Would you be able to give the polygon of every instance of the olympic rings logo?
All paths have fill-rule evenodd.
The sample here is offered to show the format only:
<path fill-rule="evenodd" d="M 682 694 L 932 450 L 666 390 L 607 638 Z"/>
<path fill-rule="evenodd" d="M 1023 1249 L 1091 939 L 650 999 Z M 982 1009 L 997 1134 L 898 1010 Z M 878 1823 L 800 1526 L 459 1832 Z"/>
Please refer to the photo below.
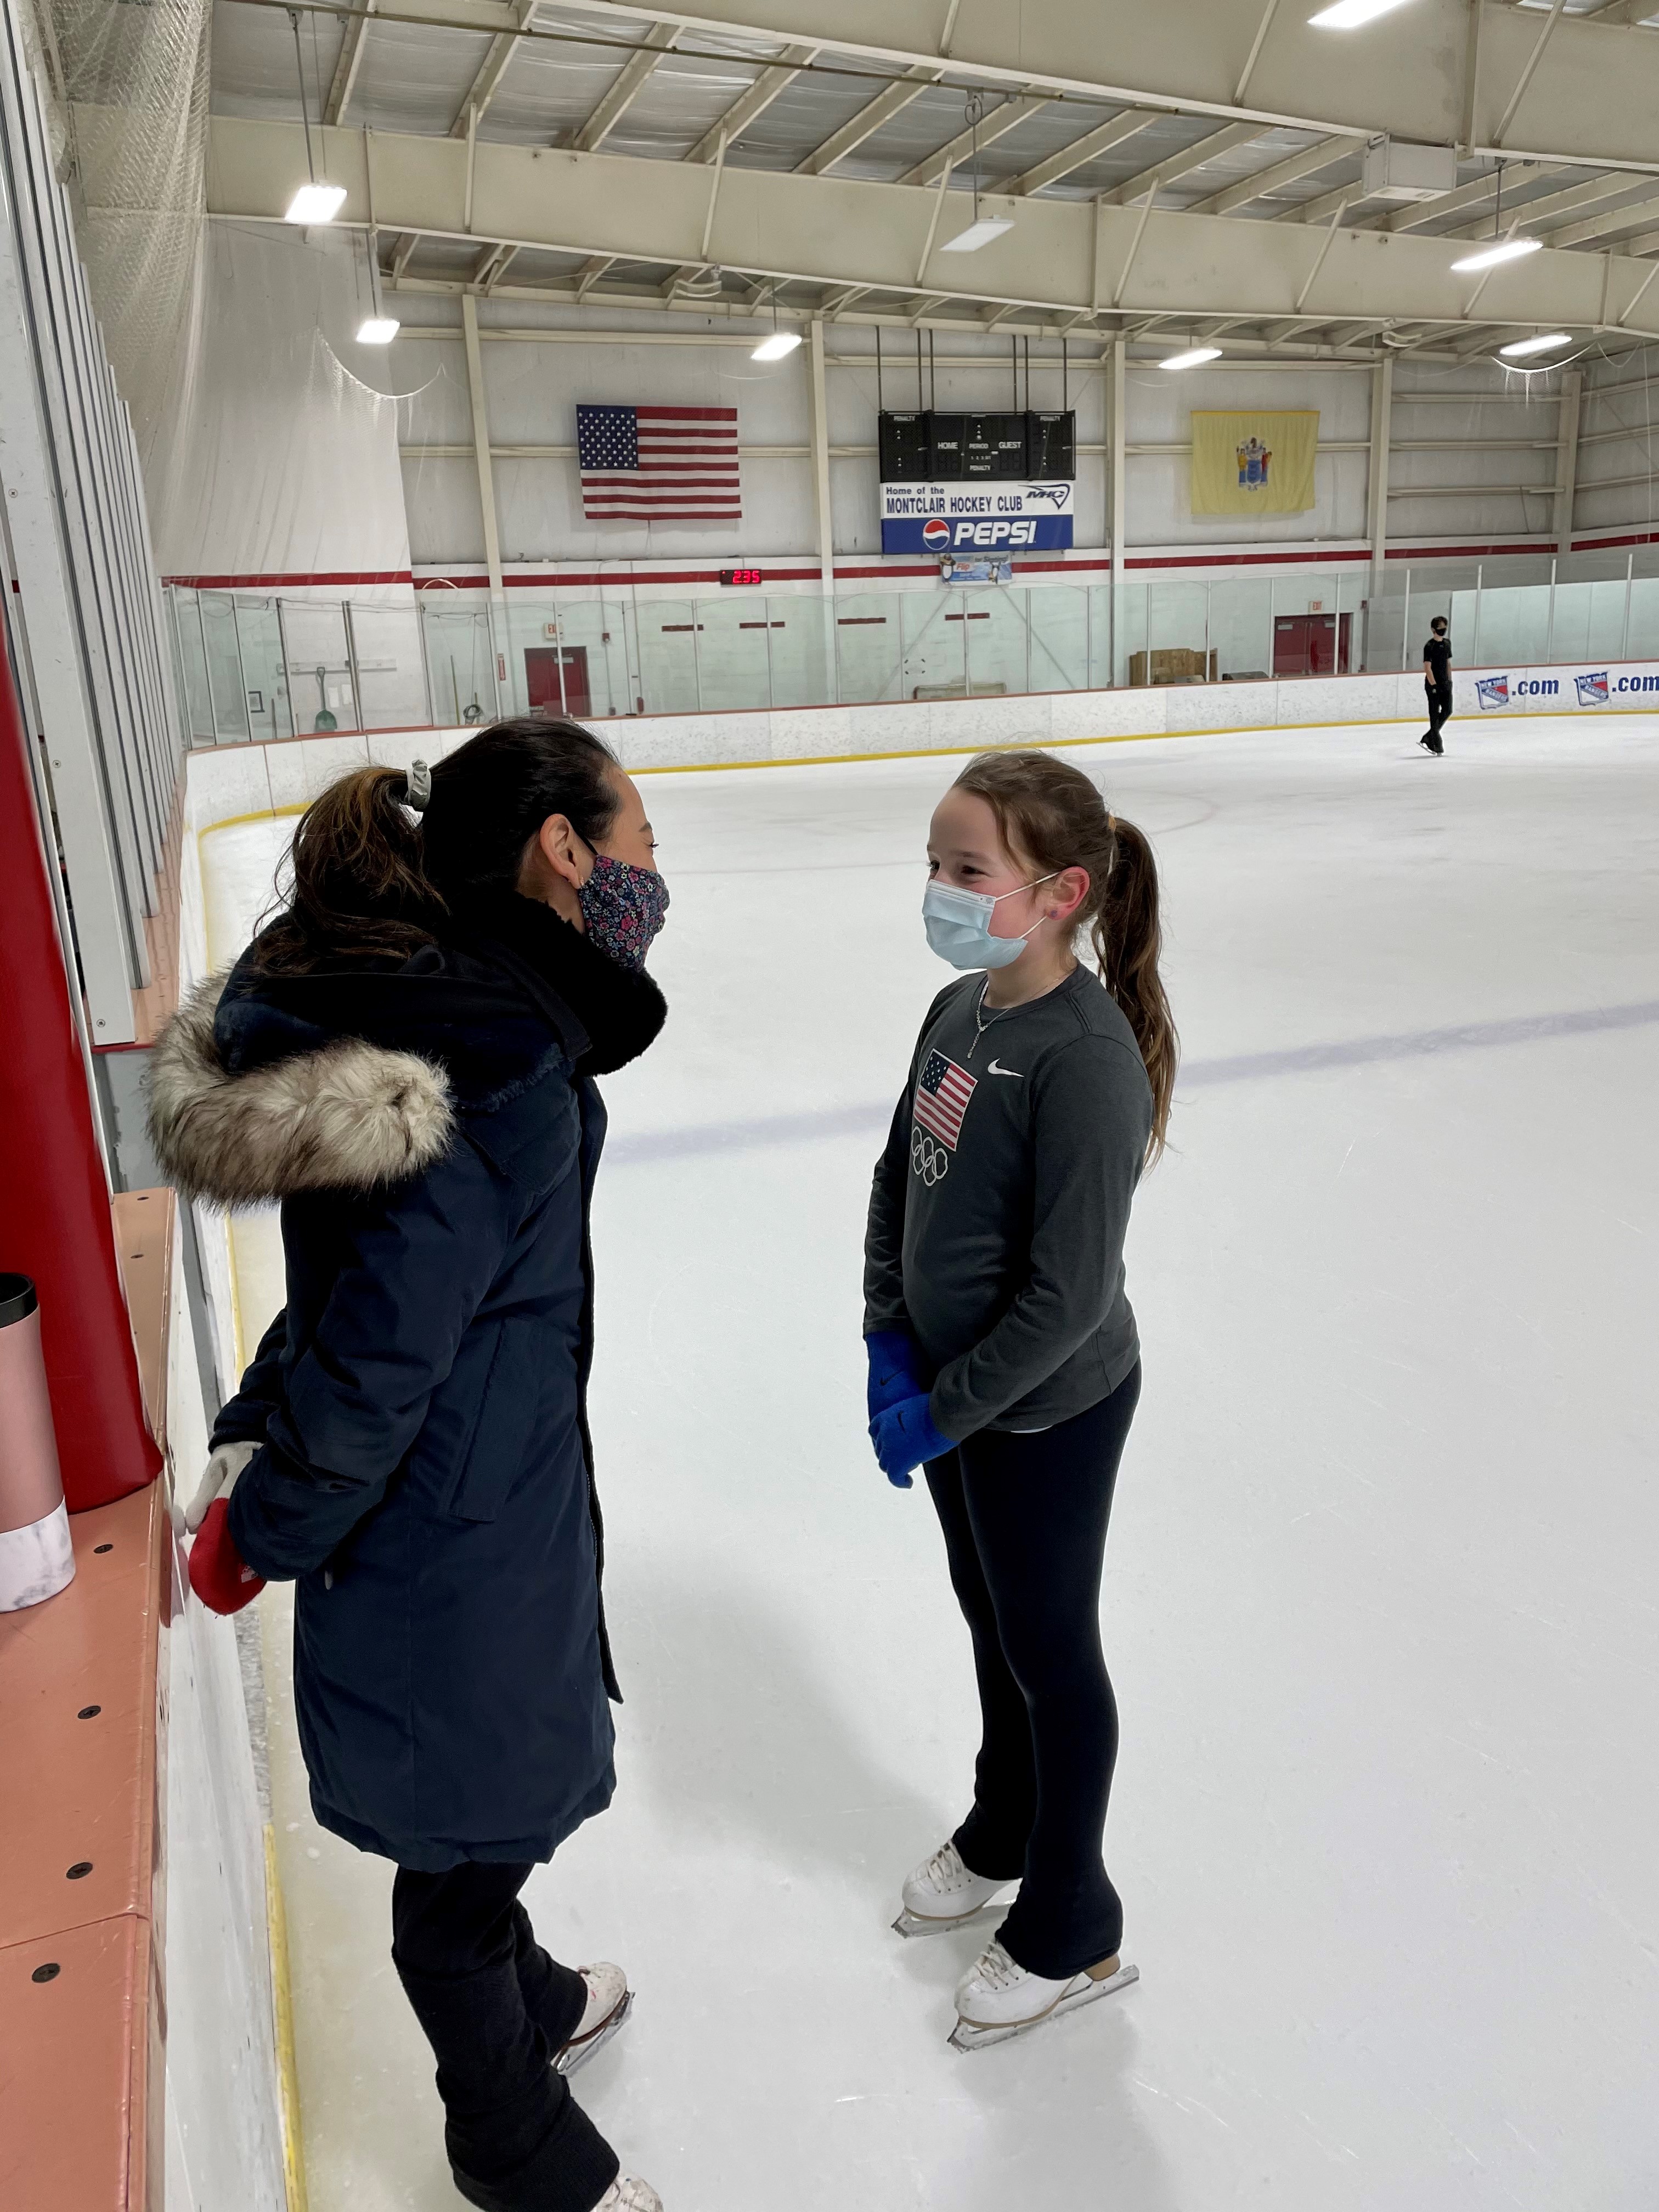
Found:
<path fill-rule="evenodd" d="M 919 1124 L 914 1124 L 910 1147 L 913 1170 L 930 1188 L 944 1179 L 949 1170 L 950 1161 L 948 1152 L 940 1145 Z"/>

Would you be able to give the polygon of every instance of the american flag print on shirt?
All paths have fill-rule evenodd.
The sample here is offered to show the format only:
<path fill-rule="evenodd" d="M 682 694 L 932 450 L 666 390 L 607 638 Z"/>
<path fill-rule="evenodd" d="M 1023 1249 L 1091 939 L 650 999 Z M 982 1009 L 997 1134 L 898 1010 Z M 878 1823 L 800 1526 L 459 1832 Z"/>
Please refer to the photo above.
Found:
<path fill-rule="evenodd" d="M 736 408 L 578 405 L 577 445 L 585 519 L 596 521 L 736 521 L 741 520 Z"/>
<path fill-rule="evenodd" d="M 956 1151 L 963 1120 L 976 1085 L 975 1079 L 937 1049 L 931 1051 L 920 1073 L 914 1107 L 915 1119 L 952 1151 Z"/>

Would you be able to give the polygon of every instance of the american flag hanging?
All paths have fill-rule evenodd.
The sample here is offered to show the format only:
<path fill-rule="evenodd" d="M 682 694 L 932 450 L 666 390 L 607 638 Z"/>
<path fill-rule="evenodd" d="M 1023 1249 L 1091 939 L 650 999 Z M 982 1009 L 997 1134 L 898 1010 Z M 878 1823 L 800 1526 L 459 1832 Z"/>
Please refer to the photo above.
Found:
<path fill-rule="evenodd" d="M 741 520 L 736 408 L 660 406 L 578 405 L 577 442 L 585 519 L 596 521 L 737 521 Z"/>
<path fill-rule="evenodd" d="M 965 1112 L 976 1085 L 976 1080 L 939 1051 L 931 1051 L 920 1073 L 914 1106 L 915 1119 L 955 1152 Z"/>

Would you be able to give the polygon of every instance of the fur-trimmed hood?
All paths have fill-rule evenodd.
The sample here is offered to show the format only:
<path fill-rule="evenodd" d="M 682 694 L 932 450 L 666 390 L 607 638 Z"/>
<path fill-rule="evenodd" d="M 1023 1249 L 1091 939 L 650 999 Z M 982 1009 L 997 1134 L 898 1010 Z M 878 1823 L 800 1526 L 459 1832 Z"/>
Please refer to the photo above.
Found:
<path fill-rule="evenodd" d="M 150 1104 L 151 1139 L 165 1170 L 184 1194 L 226 1207 L 262 1204 L 314 1190 L 364 1193 L 417 1178 L 453 1145 L 460 1117 L 490 1114 L 557 1060 L 577 1076 L 608 1072 L 642 1053 L 660 1029 L 667 1010 L 654 981 L 607 958 L 580 933 L 532 901 L 510 895 L 474 902 L 436 942 L 399 965 L 325 966 L 301 974 L 270 973 L 252 946 L 228 975 L 205 981 L 187 998 L 160 1039 L 153 1060 Z"/>
<path fill-rule="evenodd" d="M 252 1206 L 319 1188 L 364 1192 L 416 1177 L 441 1157 L 453 1141 L 456 1114 L 450 1080 L 443 1067 L 416 1054 L 348 1036 L 237 1073 L 228 1065 L 215 1028 L 228 978 L 222 975 L 200 984 L 185 1000 L 158 1042 L 152 1065 L 149 1131 L 160 1163 L 184 1195 L 225 1207 Z"/>

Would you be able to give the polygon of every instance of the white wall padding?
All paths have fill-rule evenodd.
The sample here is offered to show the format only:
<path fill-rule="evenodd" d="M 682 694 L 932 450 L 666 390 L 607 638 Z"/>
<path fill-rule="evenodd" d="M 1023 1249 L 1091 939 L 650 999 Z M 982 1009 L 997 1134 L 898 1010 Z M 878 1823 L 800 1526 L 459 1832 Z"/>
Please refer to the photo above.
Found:
<path fill-rule="evenodd" d="M 167 1686 L 167 2091 L 165 2212 L 236 2207 L 236 2212 L 286 2212 L 287 2200 L 274 2027 L 264 1834 L 234 1625 L 184 1595 L 185 1565 L 175 1532 L 173 1604 L 161 1654 Z M 168 1352 L 169 1480 L 189 1496 L 207 1459 L 207 1437 L 179 1240 L 175 1235 Z"/>
<path fill-rule="evenodd" d="M 389 374 L 386 349 L 357 346 L 354 332 L 368 310 L 368 284 L 362 243 L 355 234 L 324 235 L 283 228 L 211 224 L 204 250 L 202 342 L 167 443 L 167 464 L 152 487 L 159 564 L 164 575 L 350 576 L 354 599 L 374 595 L 358 578 L 409 571 L 410 553 L 398 449 L 398 402 L 368 380 Z"/>

